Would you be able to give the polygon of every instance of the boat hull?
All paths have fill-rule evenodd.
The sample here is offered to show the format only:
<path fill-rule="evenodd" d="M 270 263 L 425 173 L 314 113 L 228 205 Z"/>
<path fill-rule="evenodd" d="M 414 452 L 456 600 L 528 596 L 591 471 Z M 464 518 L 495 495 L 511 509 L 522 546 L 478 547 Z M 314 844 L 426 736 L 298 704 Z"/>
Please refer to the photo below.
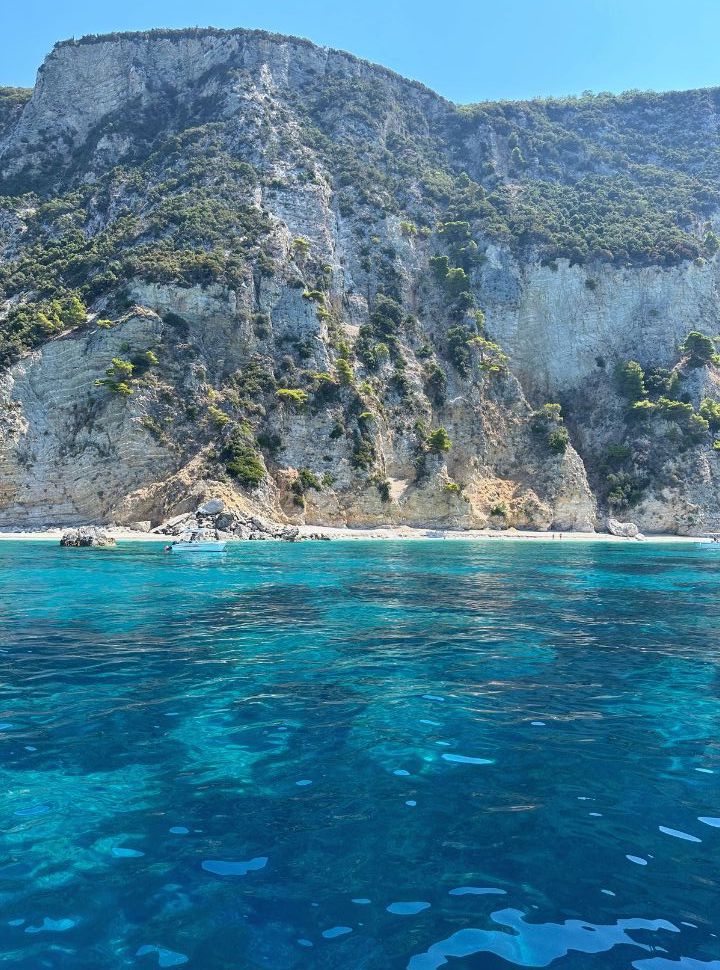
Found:
<path fill-rule="evenodd" d="M 172 551 L 178 553 L 215 552 L 220 552 L 224 551 L 226 544 L 224 541 L 199 541 L 197 542 L 180 542 L 176 543 L 171 546 Z"/>

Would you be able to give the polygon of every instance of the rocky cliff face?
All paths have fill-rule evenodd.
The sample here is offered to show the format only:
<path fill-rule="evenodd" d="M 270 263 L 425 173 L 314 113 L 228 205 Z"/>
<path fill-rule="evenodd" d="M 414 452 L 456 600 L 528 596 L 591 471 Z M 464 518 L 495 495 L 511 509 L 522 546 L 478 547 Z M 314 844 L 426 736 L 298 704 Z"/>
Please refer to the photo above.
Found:
<path fill-rule="evenodd" d="M 0 106 L 0 526 L 158 521 L 219 494 L 230 507 L 288 522 L 593 529 L 610 513 L 634 519 L 645 530 L 696 532 L 720 528 L 720 495 L 711 403 L 720 397 L 714 357 L 683 342 L 690 331 L 717 333 L 718 277 L 714 224 L 720 163 L 715 92 L 457 108 L 418 85 L 342 53 L 258 32 L 187 31 L 114 36 L 60 44 L 46 60 L 33 93 L 4 92 Z M 630 391 L 620 371 L 632 359 L 646 372 Z"/>

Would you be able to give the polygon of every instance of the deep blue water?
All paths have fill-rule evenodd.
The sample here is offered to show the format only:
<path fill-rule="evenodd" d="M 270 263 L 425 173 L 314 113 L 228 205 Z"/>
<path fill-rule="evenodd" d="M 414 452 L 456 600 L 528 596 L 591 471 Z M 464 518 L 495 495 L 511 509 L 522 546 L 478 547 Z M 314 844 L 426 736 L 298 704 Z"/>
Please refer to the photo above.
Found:
<path fill-rule="evenodd" d="M 0 955 L 13 968 L 311 968 L 362 970 L 545 967 L 567 970 L 703 970 L 720 968 L 720 548 L 687 546 L 429 541 L 236 545 L 224 556 L 190 562 L 149 544 L 128 544 L 115 550 L 63 550 L 50 543 L 0 543 Z"/>

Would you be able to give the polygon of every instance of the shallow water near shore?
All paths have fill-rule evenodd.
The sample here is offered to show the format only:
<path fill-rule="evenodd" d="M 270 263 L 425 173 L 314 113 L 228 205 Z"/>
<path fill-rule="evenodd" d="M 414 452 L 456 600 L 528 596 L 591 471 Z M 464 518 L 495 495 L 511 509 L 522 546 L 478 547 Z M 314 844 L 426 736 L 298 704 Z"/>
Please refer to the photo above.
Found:
<path fill-rule="evenodd" d="M 720 549 L 713 546 L 466 542 L 239 543 L 222 556 L 173 557 L 154 544 L 128 543 L 111 550 L 62 549 L 48 542 L 0 543 L 0 816 L 0 955 L 20 970 L 184 966 L 202 968 L 457 968 L 557 967 L 566 970 L 718 970 L 720 965 L 720 618 Z"/>

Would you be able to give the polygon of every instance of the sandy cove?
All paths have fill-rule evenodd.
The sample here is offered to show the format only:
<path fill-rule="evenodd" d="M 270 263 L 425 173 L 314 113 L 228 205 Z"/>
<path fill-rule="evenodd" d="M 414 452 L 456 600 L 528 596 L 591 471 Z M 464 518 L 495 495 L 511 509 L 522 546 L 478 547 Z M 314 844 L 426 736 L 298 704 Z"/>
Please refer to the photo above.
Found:
<path fill-rule="evenodd" d="M 651 542 L 674 543 L 708 543 L 712 541 L 709 537 L 700 537 L 669 535 L 647 535 L 640 539 L 615 536 L 609 533 L 563 532 L 537 532 L 513 529 L 501 530 L 452 530 L 437 528 L 396 527 L 358 528 L 344 528 L 317 526 L 300 526 L 300 536 L 306 533 L 323 534 L 334 540 L 444 540 L 455 541 L 478 540 L 507 541 L 565 541 L 626 543 Z"/>

